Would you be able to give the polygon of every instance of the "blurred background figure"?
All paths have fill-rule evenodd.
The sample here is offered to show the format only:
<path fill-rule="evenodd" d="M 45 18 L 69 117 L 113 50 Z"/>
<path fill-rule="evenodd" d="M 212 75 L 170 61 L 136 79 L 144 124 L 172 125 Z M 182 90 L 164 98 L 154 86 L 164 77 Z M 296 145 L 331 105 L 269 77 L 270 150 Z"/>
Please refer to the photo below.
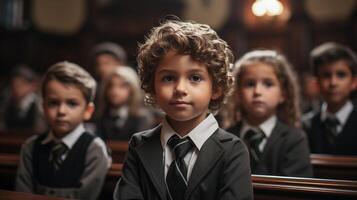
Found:
<path fill-rule="evenodd" d="M 111 72 L 119 66 L 126 65 L 127 55 L 125 51 L 120 45 L 110 42 L 105 42 L 97 45 L 93 48 L 92 53 L 92 61 L 96 78 L 100 81 L 104 80 Z"/>
<path fill-rule="evenodd" d="M 43 131 L 46 127 L 40 107 L 40 99 L 38 93 L 38 82 L 39 78 L 37 74 L 28 67 L 21 65 L 14 69 L 11 75 L 10 84 L 7 89 L 3 91 L 0 104 L 0 126 L 2 131 L 9 132 L 17 132 L 28 133 L 39 132 Z"/>
<path fill-rule="evenodd" d="M 321 102 L 320 95 L 319 87 L 315 76 L 308 72 L 303 72 L 300 77 L 301 85 L 301 108 L 302 114 L 304 114 L 314 112 L 318 110 L 320 106 Z"/>
<path fill-rule="evenodd" d="M 100 102 L 97 107 L 98 111 L 97 122 L 97 134 L 107 141 L 108 139 L 129 141 L 131 135 L 137 132 L 145 130 L 153 127 L 154 119 L 153 114 L 148 109 L 144 108 L 142 91 L 139 84 L 139 80 L 136 71 L 129 67 L 123 66 L 115 69 L 103 82 L 100 97 Z"/>

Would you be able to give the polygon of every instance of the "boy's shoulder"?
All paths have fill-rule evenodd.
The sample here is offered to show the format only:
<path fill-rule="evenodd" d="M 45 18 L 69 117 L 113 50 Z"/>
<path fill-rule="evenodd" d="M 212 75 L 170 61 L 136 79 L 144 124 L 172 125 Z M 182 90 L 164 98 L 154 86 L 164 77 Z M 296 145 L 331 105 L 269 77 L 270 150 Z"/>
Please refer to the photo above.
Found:
<path fill-rule="evenodd" d="M 160 134 L 162 125 L 161 124 L 157 126 L 151 129 L 150 129 L 136 133 L 131 137 L 130 142 L 129 142 L 131 146 L 136 146 L 141 144 L 148 140 L 158 137 L 160 138 Z"/>

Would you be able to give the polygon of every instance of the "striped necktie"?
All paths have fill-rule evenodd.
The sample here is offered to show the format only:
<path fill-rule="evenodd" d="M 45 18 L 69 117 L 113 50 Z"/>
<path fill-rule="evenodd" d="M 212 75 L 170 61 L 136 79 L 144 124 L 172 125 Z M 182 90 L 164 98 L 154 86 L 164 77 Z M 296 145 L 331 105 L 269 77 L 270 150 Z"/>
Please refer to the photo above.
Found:
<path fill-rule="evenodd" d="M 262 155 L 262 151 L 260 150 L 259 146 L 264 139 L 265 137 L 264 133 L 259 129 L 258 131 L 252 130 L 247 131 L 243 138 L 247 145 L 249 150 L 251 163 L 251 166 L 252 172 L 258 164 L 261 156 Z"/>
<path fill-rule="evenodd" d="M 329 116 L 325 119 L 324 124 L 327 135 L 328 140 L 331 145 L 334 145 L 336 142 L 338 133 L 337 130 L 337 126 L 340 124 L 338 120 L 335 116 Z"/>
<path fill-rule="evenodd" d="M 53 146 L 50 153 L 50 162 L 51 162 L 53 166 L 56 171 L 60 168 L 64 161 L 63 156 L 64 155 L 68 152 L 69 148 L 68 149 L 67 145 L 62 142 L 58 142 L 53 145 Z"/>
<path fill-rule="evenodd" d="M 187 167 L 184 161 L 185 155 L 193 148 L 193 144 L 189 137 L 181 139 L 176 135 L 174 135 L 168 140 L 168 144 L 174 153 L 175 157 L 170 166 L 167 175 L 166 180 L 168 192 L 169 196 L 171 200 L 183 200 L 187 187 Z"/>

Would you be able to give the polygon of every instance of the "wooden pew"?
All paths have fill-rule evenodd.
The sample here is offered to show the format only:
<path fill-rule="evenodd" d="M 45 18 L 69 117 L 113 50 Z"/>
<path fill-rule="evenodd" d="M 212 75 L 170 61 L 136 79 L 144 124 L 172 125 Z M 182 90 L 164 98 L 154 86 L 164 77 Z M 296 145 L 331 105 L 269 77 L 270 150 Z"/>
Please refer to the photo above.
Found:
<path fill-rule="evenodd" d="M 337 156 L 331 155 L 315 154 L 311 154 L 310 157 L 314 172 L 314 176 L 320 178 L 330 179 L 349 180 L 357 180 L 357 156 Z"/>
<path fill-rule="evenodd" d="M 330 179 L 301 178 L 291 177 L 266 176 L 264 175 L 252 175 L 254 194 L 255 200 L 282 200 L 289 199 L 300 200 L 307 199 L 312 200 L 345 199 L 357 199 L 357 182 L 355 181 L 334 180 Z"/>
<path fill-rule="evenodd" d="M 326 199 L 357 199 L 357 181 L 352 181 L 319 179 L 303 178 L 283 177 L 256 175 L 252 175 L 253 185 L 255 198 L 256 200 L 285 199 L 295 200 L 304 199 L 311 199 L 315 200 Z M 19 157 L 18 155 L 4 154 L 0 154 L 0 177 L 1 183 L 6 182 L 14 182 L 14 180 L 18 163 Z M 122 165 L 114 163 L 111 167 L 107 175 L 105 183 L 101 194 L 100 199 L 106 199 L 111 198 L 114 188 L 122 173 Z"/>
<path fill-rule="evenodd" d="M 108 141 L 107 144 L 110 150 L 111 150 L 112 158 L 114 163 L 122 163 L 124 161 L 125 155 L 128 150 L 128 142 L 124 141 L 117 141 L 111 140 L 113 141 Z"/>

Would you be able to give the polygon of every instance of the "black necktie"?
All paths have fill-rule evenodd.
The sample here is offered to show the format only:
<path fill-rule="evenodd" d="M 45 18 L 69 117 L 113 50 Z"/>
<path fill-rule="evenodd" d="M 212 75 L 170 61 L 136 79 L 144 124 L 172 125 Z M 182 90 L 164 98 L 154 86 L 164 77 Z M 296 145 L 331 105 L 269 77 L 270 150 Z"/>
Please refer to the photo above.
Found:
<path fill-rule="evenodd" d="M 326 131 L 328 140 L 331 145 L 334 145 L 336 141 L 337 137 L 337 127 L 339 124 L 339 123 L 338 119 L 334 116 L 329 116 L 325 119 L 324 124 Z"/>
<path fill-rule="evenodd" d="M 169 195 L 170 199 L 175 200 L 183 200 L 187 187 L 187 168 L 184 159 L 185 155 L 193 148 L 193 144 L 189 137 L 181 139 L 176 135 L 174 135 L 168 140 L 168 144 L 174 153 L 175 157 L 170 166 L 168 170 L 166 181 Z"/>
<path fill-rule="evenodd" d="M 258 131 L 251 130 L 247 131 L 243 138 L 247 144 L 249 150 L 251 163 L 251 168 L 252 170 L 255 169 L 255 168 L 259 162 L 262 152 L 259 148 L 259 146 L 265 137 L 264 133 L 260 130 Z"/>
<path fill-rule="evenodd" d="M 50 154 L 50 158 L 49 158 L 51 163 L 52 163 L 55 170 L 58 170 L 63 163 L 65 161 L 62 158 L 64 154 L 66 154 L 69 149 L 63 142 L 57 142 L 59 143 L 55 143 L 51 150 Z"/>

